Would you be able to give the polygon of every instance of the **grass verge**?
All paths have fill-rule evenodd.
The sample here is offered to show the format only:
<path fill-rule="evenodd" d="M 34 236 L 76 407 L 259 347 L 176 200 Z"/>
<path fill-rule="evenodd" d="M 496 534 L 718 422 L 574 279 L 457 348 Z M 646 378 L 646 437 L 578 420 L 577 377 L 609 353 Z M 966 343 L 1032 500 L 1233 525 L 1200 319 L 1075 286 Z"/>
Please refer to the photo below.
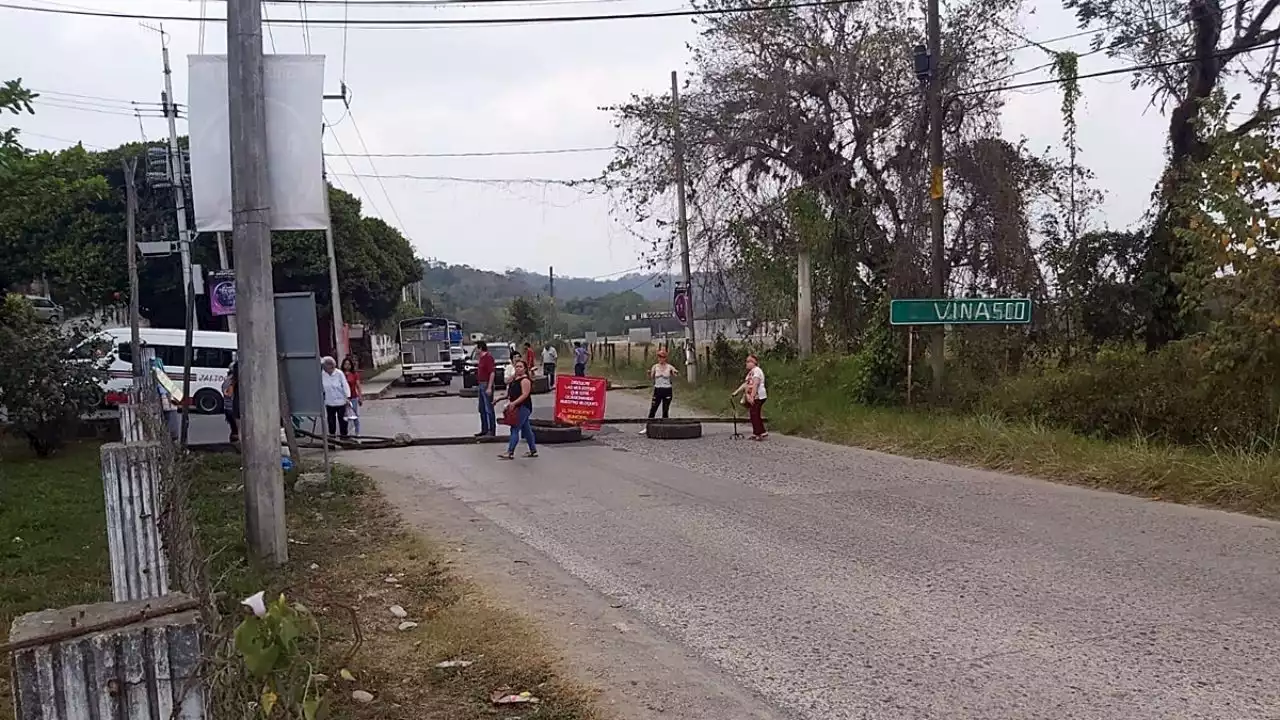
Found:
<path fill-rule="evenodd" d="M 592 720 L 598 716 L 592 694 L 556 673 L 557 660 L 529 621 L 488 601 L 479 589 L 451 573 L 448 552 L 408 530 L 365 478 L 345 468 L 336 468 L 331 486 L 314 494 L 289 493 L 288 510 L 291 561 L 282 571 L 265 572 L 244 562 L 242 493 L 237 456 L 207 455 L 194 457 L 192 505 L 210 561 L 209 570 L 227 612 L 239 612 L 238 600 L 262 589 L 271 597 L 281 592 L 312 610 L 323 638 L 312 661 L 326 676 L 332 718 L 359 720 L 467 720 L 516 717 L 550 720 Z M 13 617 L 32 610 L 110 599 L 109 572 L 97 445 L 85 442 L 50 460 L 38 460 L 11 446 L 0 446 L 0 602 L 0 619 L 6 632 Z M 491 693 L 528 691 L 543 701 L 536 705 L 494 706 Z M 12 717 L 7 657 L 0 659 L 0 720 Z M 374 700 L 364 704 L 351 698 L 356 689 L 372 693 Z M 468 667 L 438 668 L 446 660 L 469 660 Z M 396 618 L 389 608 L 402 606 L 408 617 Z M 340 678 L 344 667 L 356 676 L 351 683 Z M 408 620 L 417 626 L 398 630 Z"/>
<path fill-rule="evenodd" d="M 806 384 L 788 382 L 792 367 L 765 368 L 770 374 L 766 415 L 772 431 L 914 457 L 939 460 L 1180 503 L 1209 506 L 1270 517 L 1280 517 L 1280 454 L 1227 449 L 1181 447 L 1139 439 L 1101 440 L 1034 423 L 1013 422 L 992 416 L 967 416 L 936 411 L 861 406 L 846 401 L 836 387 L 820 392 L 789 391 Z M 694 389 L 677 380 L 676 401 L 716 416 L 730 413 L 728 394 L 740 379 L 709 378 Z M 600 367 L 592 370 L 621 382 L 643 382 L 644 370 L 636 366 Z"/>

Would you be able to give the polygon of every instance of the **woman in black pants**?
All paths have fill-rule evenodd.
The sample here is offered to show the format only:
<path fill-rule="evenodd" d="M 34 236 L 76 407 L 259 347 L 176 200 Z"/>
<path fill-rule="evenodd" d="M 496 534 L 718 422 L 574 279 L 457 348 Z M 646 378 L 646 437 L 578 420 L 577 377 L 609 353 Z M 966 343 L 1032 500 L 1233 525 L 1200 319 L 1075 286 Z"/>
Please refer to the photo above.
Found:
<path fill-rule="evenodd" d="M 653 380 L 653 393 L 651 405 L 648 416 L 649 420 L 654 418 L 660 405 L 662 409 L 662 417 L 665 419 L 669 417 L 670 406 L 673 398 L 673 389 L 672 378 L 680 373 L 675 366 L 668 363 L 668 353 L 666 349 L 660 349 L 657 354 L 657 363 L 650 368 L 647 376 Z M 639 434 L 645 434 L 646 429 L 642 429 Z"/>

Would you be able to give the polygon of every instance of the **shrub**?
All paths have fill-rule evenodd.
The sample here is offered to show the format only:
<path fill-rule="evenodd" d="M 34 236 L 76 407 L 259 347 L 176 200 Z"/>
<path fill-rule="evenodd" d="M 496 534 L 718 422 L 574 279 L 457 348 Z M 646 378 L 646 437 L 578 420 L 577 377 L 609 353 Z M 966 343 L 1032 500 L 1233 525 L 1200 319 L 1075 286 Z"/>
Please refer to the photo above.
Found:
<path fill-rule="evenodd" d="M 1255 446 L 1260 442 L 1271 443 L 1280 420 L 1276 394 L 1272 380 L 1216 371 L 1206 349 L 1190 341 L 1170 345 L 1150 355 L 1135 347 L 1111 347 L 1102 349 L 1092 360 L 1067 367 L 1050 367 L 1028 372 L 997 384 L 983 400 L 984 407 L 1010 418 L 1038 420 L 1096 437 L 1140 436 L 1180 444 Z"/>
<path fill-rule="evenodd" d="M 89 357 L 79 357 L 71 352 L 81 338 L 65 334 L 54 326 L 39 321 L 29 303 L 19 296 L 9 295 L 0 304 L 0 404 L 15 433 L 26 437 L 31 448 L 41 458 L 55 453 L 73 432 L 78 418 L 97 407 L 101 399 L 100 383 L 105 377 L 105 370 Z"/>

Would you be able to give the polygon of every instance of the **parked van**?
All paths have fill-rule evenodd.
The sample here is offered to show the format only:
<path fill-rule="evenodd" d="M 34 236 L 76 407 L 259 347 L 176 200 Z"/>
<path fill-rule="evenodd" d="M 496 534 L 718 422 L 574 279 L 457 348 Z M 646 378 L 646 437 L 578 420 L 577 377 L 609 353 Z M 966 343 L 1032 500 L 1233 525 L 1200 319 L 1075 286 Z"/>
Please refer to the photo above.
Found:
<path fill-rule="evenodd" d="M 237 346 L 237 334 L 228 332 L 208 331 L 193 331 L 192 363 L 189 396 L 192 411 L 203 414 L 221 414 L 223 407 L 221 386 L 234 359 Z M 125 398 L 125 393 L 132 384 L 131 329 L 126 327 L 104 330 L 90 338 L 86 343 L 102 343 L 107 346 L 101 362 L 107 365 L 109 376 L 104 388 L 105 402 L 112 406 L 120 404 Z M 165 366 L 167 375 L 180 386 L 184 380 L 185 329 L 169 329 L 142 328 L 139 333 L 140 341 L 155 351 L 156 356 Z"/>

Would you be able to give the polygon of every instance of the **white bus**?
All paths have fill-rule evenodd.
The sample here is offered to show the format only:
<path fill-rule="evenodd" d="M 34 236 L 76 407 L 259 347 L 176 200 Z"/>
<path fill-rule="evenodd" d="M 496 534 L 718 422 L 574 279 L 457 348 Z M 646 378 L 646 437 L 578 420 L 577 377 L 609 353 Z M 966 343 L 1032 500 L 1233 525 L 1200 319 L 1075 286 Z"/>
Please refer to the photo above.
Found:
<path fill-rule="evenodd" d="M 236 333 L 213 331 L 194 331 L 189 400 L 193 412 L 204 414 L 221 414 L 223 407 L 221 386 L 234 359 L 237 347 Z M 107 365 L 109 375 L 103 389 L 106 405 L 114 407 L 124 401 L 126 392 L 132 385 L 131 329 L 126 327 L 103 330 L 89 339 L 85 343 L 103 343 L 108 347 L 101 361 Z M 156 356 L 165 366 L 167 375 L 180 386 L 184 378 L 185 329 L 169 329 L 142 328 L 139 333 L 141 342 L 154 349 Z"/>

